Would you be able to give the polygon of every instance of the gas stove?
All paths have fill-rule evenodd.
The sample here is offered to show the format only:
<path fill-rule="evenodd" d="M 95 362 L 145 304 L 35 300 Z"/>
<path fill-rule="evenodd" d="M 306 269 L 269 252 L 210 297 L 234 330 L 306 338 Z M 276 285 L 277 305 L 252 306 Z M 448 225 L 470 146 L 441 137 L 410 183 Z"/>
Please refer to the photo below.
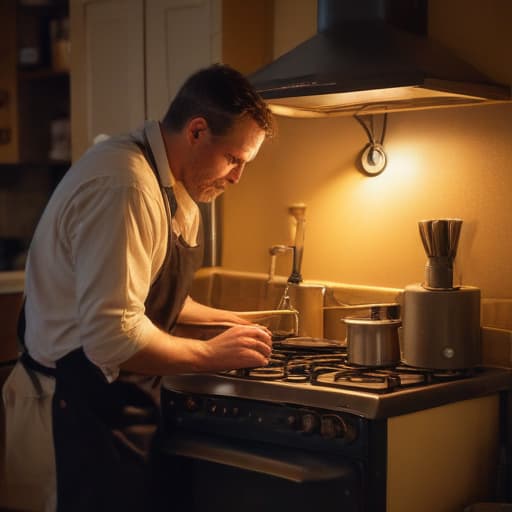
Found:
<path fill-rule="evenodd" d="M 345 346 L 308 349 L 291 349 L 275 343 L 269 366 L 211 374 L 187 374 L 163 377 L 161 448 L 167 458 L 168 481 L 173 483 L 172 504 L 192 512 L 281 511 L 309 512 L 313 507 L 360 512 L 403 512 L 413 507 L 416 512 L 461 510 L 470 503 L 495 499 L 497 475 L 501 473 L 498 453 L 510 460 L 512 453 L 505 434 L 508 414 L 505 405 L 512 388 L 512 370 L 484 367 L 455 371 L 436 371 L 399 365 L 392 368 L 353 367 L 348 364 Z"/>
<path fill-rule="evenodd" d="M 365 418 L 374 419 L 399 415 L 504 390 L 512 387 L 512 373 L 505 369 L 484 367 L 456 370 L 431 370 L 407 366 L 403 364 L 388 368 L 361 367 L 348 364 L 346 348 L 342 346 L 313 349 L 299 349 L 281 348 L 276 343 L 269 364 L 263 367 L 228 371 L 216 374 L 189 374 L 164 377 L 163 388 L 186 392 L 300 405 L 349 412 Z"/>

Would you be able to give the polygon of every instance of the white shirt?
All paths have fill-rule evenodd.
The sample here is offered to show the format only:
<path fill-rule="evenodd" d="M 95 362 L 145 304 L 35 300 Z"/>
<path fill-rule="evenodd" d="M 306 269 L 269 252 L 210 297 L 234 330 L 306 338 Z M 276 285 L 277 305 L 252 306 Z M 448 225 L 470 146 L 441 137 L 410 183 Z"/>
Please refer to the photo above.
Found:
<path fill-rule="evenodd" d="M 52 367 L 55 361 L 76 348 L 83 347 L 86 356 L 103 371 L 108 380 L 114 380 L 119 372 L 119 366 L 149 342 L 157 328 L 145 314 L 144 305 L 150 287 L 159 272 L 167 250 L 167 225 L 166 208 L 159 185 L 147 161 L 127 135 L 110 139 L 94 146 L 70 168 L 57 187 L 42 216 L 32 240 L 27 264 L 25 284 L 27 326 L 24 340 L 32 357 L 44 365 Z M 180 182 L 176 182 L 170 170 L 158 122 L 148 120 L 143 128 L 132 135 L 141 141 L 143 129 L 154 155 L 163 186 L 173 186 L 179 207 L 172 221 L 173 231 L 182 235 L 190 245 L 196 245 L 199 222 L 199 209 Z"/>

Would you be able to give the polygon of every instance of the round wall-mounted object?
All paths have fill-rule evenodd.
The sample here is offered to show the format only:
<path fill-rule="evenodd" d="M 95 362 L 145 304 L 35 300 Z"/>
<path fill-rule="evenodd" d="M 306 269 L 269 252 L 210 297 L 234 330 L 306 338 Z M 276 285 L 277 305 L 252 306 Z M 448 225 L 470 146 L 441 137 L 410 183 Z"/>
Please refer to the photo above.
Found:
<path fill-rule="evenodd" d="M 383 171 L 386 166 L 387 162 L 387 158 L 386 154 L 382 145 L 374 143 L 369 143 L 365 148 L 362 153 L 361 160 L 363 171 L 367 174 L 371 176 L 375 176 L 379 174 Z"/>

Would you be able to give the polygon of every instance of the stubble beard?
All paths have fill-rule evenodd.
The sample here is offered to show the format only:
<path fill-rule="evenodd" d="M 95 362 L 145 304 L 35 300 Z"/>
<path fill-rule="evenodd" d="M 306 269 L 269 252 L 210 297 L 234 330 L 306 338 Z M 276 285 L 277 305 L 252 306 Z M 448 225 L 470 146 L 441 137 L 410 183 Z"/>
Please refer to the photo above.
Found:
<path fill-rule="evenodd" d="M 187 188 L 188 193 L 196 203 L 209 203 L 222 194 L 225 190 L 225 186 L 221 183 L 214 182 L 212 183 L 208 183 L 204 185 L 196 187 L 192 189 Z"/>

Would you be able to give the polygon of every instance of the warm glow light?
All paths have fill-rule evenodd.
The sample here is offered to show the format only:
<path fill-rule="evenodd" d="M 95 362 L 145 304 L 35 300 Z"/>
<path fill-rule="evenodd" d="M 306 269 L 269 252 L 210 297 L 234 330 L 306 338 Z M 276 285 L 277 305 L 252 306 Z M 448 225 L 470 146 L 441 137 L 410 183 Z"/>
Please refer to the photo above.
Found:
<path fill-rule="evenodd" d="M 387 88 L 324 94 L 319 94 L 269 99 L 267 101 L 271 110 L 277 115 L 290 117 L 309 118 L 324 117 L 359 114 L 382 113 L 405 110 L 475 104 L 482 102 L 482 98 L 478 96 L 451 92 L 418 86 L 404 86 Z"/>
<path fill-rule="evenodd" d="M 393 198 L 398 201 L 402 201 L 410 189 L 416 187 L 415 183 L 419 174 L 418 171 L 421 166 L 421 158 L 415 148 L 411 146 L 400 145 L 402 146 L 395 146 L 391 149 L 387 148 L 388 161 L 385 171 L 371 179 L 362 179 L 359 184 L 355 192 L 359 197 L 358 199 L 367 203 L 376 200 L 377 202 L 384 193 L 389 198 Z"/>

